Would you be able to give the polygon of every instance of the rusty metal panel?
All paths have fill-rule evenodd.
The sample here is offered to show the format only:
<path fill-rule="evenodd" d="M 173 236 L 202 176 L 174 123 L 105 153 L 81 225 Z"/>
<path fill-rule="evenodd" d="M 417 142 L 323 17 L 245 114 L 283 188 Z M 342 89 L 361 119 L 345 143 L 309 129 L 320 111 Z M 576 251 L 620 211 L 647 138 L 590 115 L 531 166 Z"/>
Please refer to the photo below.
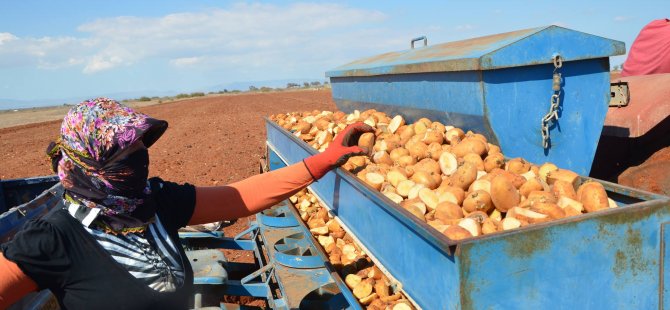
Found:
<path fill-rule="evenodd" d="M 555 224 L 514 231 L 496 238 L 492 238 L 462 245 L 460 254 L 462 283 L 461 300 L 464 309 L 655 309 L 659 308 L 660 298 L 659 258 L 661 251 L 661 222 L 670 220 L 670 209 L 666 203 L 643 202 L 637 204 L 571 219 L 565 219 Z"/>
<path fill-rule="evenodd" d="M 432 46 L 387 53 L 367 58 L 361 59 L 326 72 L 327 77 L 342 77 L 418 73 L 460 71 L 483 70 L 551 63 L 551 53 L 560 53 L 565 61 L 570 61 L 606 57 L 625 54 L 625 48 L 624 43 L 556 26 L 546 26 L 439 44 Z"/>
<path fill-rule="evenodd" d="M 611 82 L 626 82 L 629 88 L 630 98 L 628 105 L 624 107 L 610 107 L 607 113 L 603 130 L 603 135 L 611 136 L 636 138 L 644 135 L 664 120 L 670 115 L 670 77 L 670 73 L 652 75 L 621 77 Z"/>

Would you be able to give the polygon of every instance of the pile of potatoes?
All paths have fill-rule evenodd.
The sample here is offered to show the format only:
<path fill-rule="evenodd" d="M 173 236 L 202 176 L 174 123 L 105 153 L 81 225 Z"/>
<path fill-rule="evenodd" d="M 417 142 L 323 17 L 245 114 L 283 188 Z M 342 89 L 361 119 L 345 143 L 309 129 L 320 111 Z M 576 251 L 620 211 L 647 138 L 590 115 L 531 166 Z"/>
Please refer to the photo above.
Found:
<path fill-rule="evenodd" d="M 375 132 L 361 135 L 357 145 L 369 151 L 369 155 L 352 157 L 341 167 L 355 174 L 363 182 L 377 190 L 409 212 L 451 239 L 456 240 L 488 234 L 596 211 L 617 207 L 616 203 L 608 197 L 603 185 L 594 181 L 581 182 L 579 175 L 572 171 L 560 168 L 553 164 L 534 165 L 521 158 L 506 160 L 499 147 L 491 143 L 482 135 L 422 118 L 408 125 L 400 114 L 392 117 L 373 109 L 362 112 L 358 111 L 348 114 L 342 112 L 316 111 L 272 115 L 271 119 L 319 151 L 323 151 L 335 135 L 349 124 L 361 121 L 375 128 Z"/>
<path fill-rule="evenodd" d="M 290 200 L 298 210 L 302 219 L 306 222 L 311 232 L 329 256 L 329 261 L 335 268 L 361 304 L 372 310 L 401 310 L 414 309 L 409 301 L 391 282 L 342 228 L 336 220 L 330 215 L 325 207 L 321 206 L 315 196 L 305 189 L 290 198 Z"/>

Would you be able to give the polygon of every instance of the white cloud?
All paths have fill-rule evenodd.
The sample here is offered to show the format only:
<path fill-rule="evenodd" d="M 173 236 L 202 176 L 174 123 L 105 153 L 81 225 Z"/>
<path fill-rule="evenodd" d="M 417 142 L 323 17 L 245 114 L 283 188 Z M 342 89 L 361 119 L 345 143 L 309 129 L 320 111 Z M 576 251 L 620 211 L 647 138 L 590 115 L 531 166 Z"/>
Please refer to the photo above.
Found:
<path fill-rule="evenodd" d="M 7 42 L 12 41 L 17 39 L 17 37 L 10 33 L 5 32 L 1 32 L 3 33 L 0 33 L 0 45 L 1 45 L 5 42 Z"/>
<path fill-rule="evenodd" d="M 266 66 L 279 70 L 296 67 L 306 63 L 329 64 L 348 53 L 363 53 L 355 57 L 379 52 L 374 46 L 384 46 L 387 50 L 394 40 L 378 26 L 387 17 L 380 12 L 360 9 L 334 4 L 295 3 L 286 5 L 252 4 L 236 4 L 224 9 L 217 8 L 195 12 L 176 13 L 160 17 L 143 17 L 125 16 L 100 19 L 81 25 L 76 29 L 83 35 L 75 38 L 69 37 L 20 38 L 7 33 L 0 33 L 0 67 L 21 64 L 31 64 L 43 69 L 55 69 L 70 66 L 80 66 L 83 73 L 90 74 L 125 66 L 129 66 L 149 60 L 162 59 L 174 67 L 229 68 L 234 67 L 238 68 Z"/>

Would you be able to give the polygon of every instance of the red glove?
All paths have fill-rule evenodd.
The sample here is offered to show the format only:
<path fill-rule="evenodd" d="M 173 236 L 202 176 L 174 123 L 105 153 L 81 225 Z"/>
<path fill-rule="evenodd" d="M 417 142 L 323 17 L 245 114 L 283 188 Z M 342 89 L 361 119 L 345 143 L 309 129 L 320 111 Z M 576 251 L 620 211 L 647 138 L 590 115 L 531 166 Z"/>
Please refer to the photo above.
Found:
<path fill-rule="evenodd" d="M 314 179 L 317 180 L 324 176 L 329 171 L 344 164 L 350 157 L 354 156 L 367 154 L 368 150 L 365 150 L 357 146 L 360 135 L 367 132 L 374 132 L 374 129 L 368 125 L 361 122 L 357 122 L 349 125 L 335 136 L 334 140 L 328 146 L 325 151 L 307 158 L 303 162 Z"/>

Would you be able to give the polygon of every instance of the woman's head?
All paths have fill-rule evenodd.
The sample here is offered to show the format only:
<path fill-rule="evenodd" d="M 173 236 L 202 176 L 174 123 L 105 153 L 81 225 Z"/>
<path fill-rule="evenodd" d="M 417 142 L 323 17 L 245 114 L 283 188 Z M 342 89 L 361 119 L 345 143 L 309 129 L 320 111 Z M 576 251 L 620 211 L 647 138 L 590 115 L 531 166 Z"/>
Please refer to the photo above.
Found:
<path fill-rule="evenodd" d="M 137 205 L 136 200 L 141 198 L 146 184 L 149 162 L 147 148 L 155 142 L 167 128 L 167 122 L 151 118 L 113 100 L 104 97 L 85 101 L 72 108 L 64 118 L 58 140 L 50 145 L 47 151 L 51 157 L 53 170 L 57 172 L 62 184 L 67 191 L 88 201 L 108 207 L 111 214 L 132 212 Z"/>

